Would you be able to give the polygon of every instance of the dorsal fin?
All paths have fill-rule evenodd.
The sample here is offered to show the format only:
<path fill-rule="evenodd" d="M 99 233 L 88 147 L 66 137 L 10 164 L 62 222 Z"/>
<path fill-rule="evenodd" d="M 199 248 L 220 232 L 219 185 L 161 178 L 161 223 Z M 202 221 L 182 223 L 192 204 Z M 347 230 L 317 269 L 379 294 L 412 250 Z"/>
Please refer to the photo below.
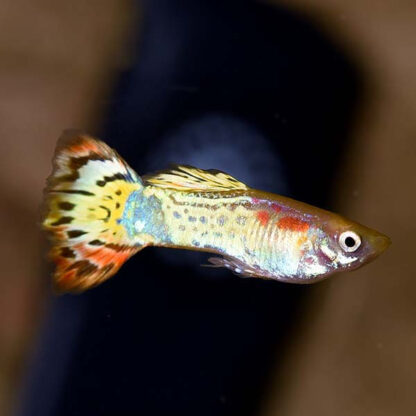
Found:
<path fill-rule="evenodd" d="M 212 191 L 243 190 L 247 190 L 249 187 L 228 174 L 218 170 L 204 170 L 190 166 L 180 165 L 176 165 L 170 169 L 147 175 L 142 178 L 146 184 L 163 188 L 167 188 L 179 190 Z"/>

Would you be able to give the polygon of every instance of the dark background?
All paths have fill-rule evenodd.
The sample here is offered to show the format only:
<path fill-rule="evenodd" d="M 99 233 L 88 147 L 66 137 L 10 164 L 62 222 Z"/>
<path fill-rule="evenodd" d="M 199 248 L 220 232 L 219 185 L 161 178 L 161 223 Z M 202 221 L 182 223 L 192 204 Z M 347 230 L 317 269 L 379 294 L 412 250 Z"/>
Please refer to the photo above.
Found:
<path fill-rule="evenodd" d="M 222 271 L 198 268 L 205 258 L 202 254 L 148 248 L 128 262 L 114 280 L 80 296 L 50 296 L 47 267 L 39 264 L 36 238 L 32 236 L 28 264 L 31 276 L 38 266 L 38 281 L 25 282 L 24 269 L 21 279 L 28 289 L 10 289 L 9 308 L 4 318 L 5 354 L 4 366 L 11 373 L 4 386 L 22 375 L 14 407 L 23 415 L 199 414 L 203 415 L 304 414 L 306 408 L 311 414 L 367 414 L 380 409 L 411 409 L 406 381 L 416 377 L 403 358 L 415 332 L 404 329 L 411 316 L 401 289 L 397 288 L 402 310 L 395 302 L 392 279 L 406 279 L 406 270 L 397 271 L 392 256 L 351 275 L 346 274 L 312 288 L 239 278 Z M 61 70 L 49 104 L 51 109 L 63 101 L 73 114 L 53 118 L 56 127 L 84 127 L 116 148 L 140 174 L 177 162 L 225 170 L 254 187 L 281 193 L 327 208 L 336 209 L 354 218 L 403 241 L 403 233 L 391 212 L 403 212 L 386 190 L 404 182 L 386 183 L 382 175 L 390 176 L 393 150 L 409 153 L 397 138 L 385 137 L 383 146 L 379 145 L 383 134 L 374 127 L 372 143 L 365 134 L 372 119 L 361 116 L 378 92 L 370 68 L 348 41 L 342 42 L 318 20 L 283 6 L 255 2 L 165 1 L 124 4 L 95 7 L 102 12 L 96 17 L 92 6 L 65 13 L 94 16 L 97 26 L 94 32 L 87 28 L 90 22 L 78 25 L 88 36 L 67 33 L 67 43 L 73 46 L 70 62 L 61 48 L 45 37 L 43 57 L 56 57 L 46 68 Z M 32 225 L 16 193 L 6 193 L 13 206 L 13 222 Z M 56 24 L 60 10 L 46 7 L 34 15 Z M 53 144 L 52 137 L 38 164 L 46 177 Z M 406 120 L 405 97 L 397 97 L 397 118 Z M 34 315 L 42 318 L 33 331 L 23 330 L 35 321 Z M 330 398 L 324 401 L 315 399 L 324 388 Z M 40 82 L 33 70 L 25 75 L 34 83 Z M 402 398 L 382 397 L 386 388 Z M 35 131 L 40 136 L 49 131 L 37 123 Z M 371 295 L 376 288 L 385 288 L 375 300 Z M 80 85 L 67 85 L 78 73 Z M 18 94 L 13 94 L 7 108 L 17 101 Z M 19 63 L 17 52 L 8 66 Z M 400 350 L 400 339 L 406 340 L 406 350 Z M 373 313 L 376 304 L 383 304 L 383 310 Z M 4 389 L 5 406 L 11 393 Z M 25 94 L 25 78 L 18 85 Z M 334 189 L 341 199 L 336 207 Z M 53 76 L 44 73 L 45 83 Z M 30 190 L 22 196 L 30 200 Z M 20 269 L 9 270 L 10 277 Z"/>

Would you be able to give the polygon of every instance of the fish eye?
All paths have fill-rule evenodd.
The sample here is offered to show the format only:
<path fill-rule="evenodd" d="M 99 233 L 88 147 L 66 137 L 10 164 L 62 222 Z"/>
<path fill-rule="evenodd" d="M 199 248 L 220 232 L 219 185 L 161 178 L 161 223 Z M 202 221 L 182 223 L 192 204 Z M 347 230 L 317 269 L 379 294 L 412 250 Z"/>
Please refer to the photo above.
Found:
<path fill-rule="evenodd" d="M 352 231 L 345 231 L 340 235 L 339 239 L 339 243 L 342 249 L 347 252 L 353 252 L 357 250 L 360 246 L 361 244 L 361 239 L 358 234 Z"/>

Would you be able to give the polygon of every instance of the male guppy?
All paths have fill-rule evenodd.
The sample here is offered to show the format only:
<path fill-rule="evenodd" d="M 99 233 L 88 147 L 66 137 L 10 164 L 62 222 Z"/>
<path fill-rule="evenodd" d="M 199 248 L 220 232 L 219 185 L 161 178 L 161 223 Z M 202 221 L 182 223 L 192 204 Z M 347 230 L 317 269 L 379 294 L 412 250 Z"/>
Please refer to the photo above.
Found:
<path fill-rule="evenodd" d="M 53 244 L 50 255 L 56 264 L 55 280 L 60 290 L 81 291 L 98 284 L 113 275 L 130 256 L 147 246 L 157 246 L 205 251 L 221 255 L 208 260 L 215 266 L 225 267 L 242 276 L 257 277 L 297 283 L 311 283 L 327 277 L 335 272 L 354 269 L 372 260 L 387 248 L 390 242 L 388 237 L 333 213 L 284 197 L 252 189 L 229 175 L 219 171 L 203 170 L 187 166 L 180 166 L 140 178 L 117 153 L 105 144 L 86 135 L 66 133 L 56 148 L 53 172 L 49 178 L 45 194 L 46 212 L 42 226 L 51 233 Z"/>

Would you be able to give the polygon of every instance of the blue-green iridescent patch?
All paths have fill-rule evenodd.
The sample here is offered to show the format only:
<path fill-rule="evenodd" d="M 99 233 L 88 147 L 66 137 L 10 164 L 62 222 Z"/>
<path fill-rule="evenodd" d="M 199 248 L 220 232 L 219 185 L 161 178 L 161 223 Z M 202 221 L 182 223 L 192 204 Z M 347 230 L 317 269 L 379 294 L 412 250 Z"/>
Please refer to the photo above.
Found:
<path fill-rule="evenodd" d="M 154 237 L 157 241 L 170 242 L 171 240 L 168 232 L 168 228 L 165 222 L 161 201 L 153 195 L 147 197 L 143 195 L 143 189 L 139 189 L 131 193 L 127 200 L 120 223 L 126 228 L 129 237 L 133 238 L 138 236 L 141 234 L 148 234 Z"/>

